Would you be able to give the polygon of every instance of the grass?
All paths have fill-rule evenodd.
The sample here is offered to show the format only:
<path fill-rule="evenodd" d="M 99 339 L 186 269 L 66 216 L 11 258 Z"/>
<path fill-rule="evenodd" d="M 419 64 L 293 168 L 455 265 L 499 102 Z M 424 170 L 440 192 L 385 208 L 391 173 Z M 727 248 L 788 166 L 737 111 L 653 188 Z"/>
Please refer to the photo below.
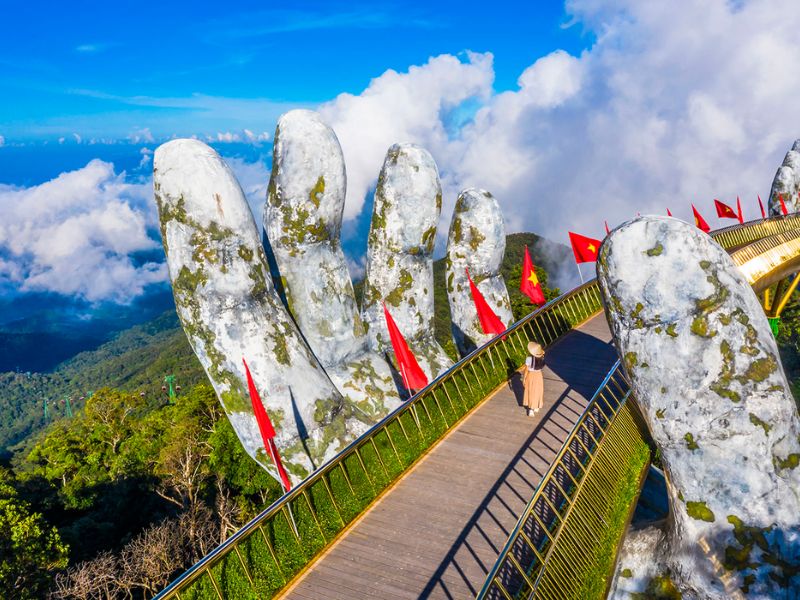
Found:
<path fill-rule="evenodd" d="M 589 570 L 585 573 L 579 597 L 589 599 L 605 599 L 608 585 L 613 575 L 618 547 L 627 528 L 628 519 L 639 491 L 640 476 L 650 457 L 650 449 L 644 441 L 637 443 L 635 451 L 628 456 L 621 477 L 615 481 L 615 486 L 609 490 L 609 496 L 613 500 L 607 508 L 606 517 L 608 527 L 598 532 L 599 536 L 591 550 L 592 555 L 589 561 Z"/>

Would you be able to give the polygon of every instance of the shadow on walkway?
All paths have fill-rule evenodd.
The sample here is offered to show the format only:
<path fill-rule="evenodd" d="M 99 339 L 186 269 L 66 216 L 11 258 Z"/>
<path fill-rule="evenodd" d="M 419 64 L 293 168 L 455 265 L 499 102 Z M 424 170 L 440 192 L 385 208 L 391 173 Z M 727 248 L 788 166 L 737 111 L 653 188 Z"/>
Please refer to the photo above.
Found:
<path fill-rule="evenodd" d="M 450 598 L 463 597 L 463 590 L 451 583 L 456 572 L 472 595 L 476 594 L 510 534 L 510 529 L 501 523 L 509 523 L 508 513 L 512 514 L 514 524 L 522 512 L 509 507 L 508 500 L 516 496 L 516 504 L 526 505 L 544 472 L 533 466 L 537 462 L 550 462 L 571 428 L 567 423 L 574 423 L 616 359 L 616 351 L 614 346 L 581 331 L 572 331 L 547 352 L 545 368 L 567 384 L 560 396 L 545 407 L 546 411 L 502 472 L 498 473 L 494 483 L 469 519 L 418 597 L 425 598 L 436 592 Z M 522 406 L 524 391 L 521 374 L 514 370 L 509 379 L 508 385 L 518 405 Z M 480 580 L 475 580 L 476 562 L 482 573 Z M 493 552 L 488 560 L 487 544 Z M 545 390 L 549 387 L 546 370 Z M 485 549 L 477 548 L 476 542 Z"/>

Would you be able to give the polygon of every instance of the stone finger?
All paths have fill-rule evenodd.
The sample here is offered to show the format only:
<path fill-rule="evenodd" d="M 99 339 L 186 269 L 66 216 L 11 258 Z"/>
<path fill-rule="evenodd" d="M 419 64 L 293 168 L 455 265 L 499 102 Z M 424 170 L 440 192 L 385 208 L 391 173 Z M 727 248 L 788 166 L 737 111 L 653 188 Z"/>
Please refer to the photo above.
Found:
<path fill-rule="evenodd" d="M 230 169 L 214 150 L 199 141 L 183 139 L 169 142 L 156 149 L 154 160 L 154 186 L 163 242 L 177 309 L 184 331 L 206 372 L 229 419 L 246 451 L 276 476 L 275 468 L 265 453 L 248 391 L 242 358 L 247 360 L 262 400 L 277 432 L 276 442 L 291 476 L 296 482 L 336 452 L 350 439 L 341 397 L 301 337 L 273 288 L 258 231 L 244 196 Z"/>
<path fill-rule="evenodd" d="M 495 336 L 483 332 L 471 294 L 466 272 L 467 268 L 473 280 L 490 306 L 507 327 L 513 323 L 510 301 L 505 283 L 500 271 L 506 244 L 504 220 L 497 201 L 488 191 L 471 188 L 461 192 L 455 205 L 448 236 L 446 263 L 446 283 L 452 321 L 453 338 L 460 353 L 463 357 Z"/>
<path fill-rule="evenodd" d="M 451 366 L 452 361 L 436 341 L 434 336 L 433 275 L 432 257 L 442 198 L 438 170 L 430 154 L 422 148 L 412 144 L 395 144 L 388 151 L 378 180 L 369 235 L 362 315 L 371 347 L 379 353 L 391 353 L 391 346 L 382 306 L 384 301 L 428 378 L 434 378 Z"/>
<path fill-rule="evenodd" d="M 339 143 L 333 130 L 323 122 L 317 113 L 306 110 L 293 110 L 279 118 L 273 145 L 273 164 L 264 216 L 264 231 L 278 270 L 283 294 L 289 309 L 307 342 L 343 396 L 370 425 L 401 403 L 389 367 L 384 359 L 369 348 L 340 242 L 340 235 L 346 188 L 345 164 Z"/>
<path fill-rule="evenodd" d="M 797 212 L 800 208 L 800 164 L 800 140 L 797 140 L 787 153 L 781 166 L 777 171 L 772 184 L 768 205 L 769 216 L 779 216 L 783 214 L 780 204 L 780 198 L 782 197 L 788 212 Z"/>
<path fill-rule="evenodd" d="M 602 245 L 596 268 L 612 332 L 635 396 L 661 455 L 667 476 L 672 518 L 666 533 L 665 561 L 678 588 L 693 597 L 726 598 L 746 581 L 764 597 L 781 597 L 782 563 L 797 569 L 800 531 L 800 421 L 765 314 L 753 290 L 726 252 L 707 235 L 680 220 L 658 217 L 642 217 L 617 228 Z"/>

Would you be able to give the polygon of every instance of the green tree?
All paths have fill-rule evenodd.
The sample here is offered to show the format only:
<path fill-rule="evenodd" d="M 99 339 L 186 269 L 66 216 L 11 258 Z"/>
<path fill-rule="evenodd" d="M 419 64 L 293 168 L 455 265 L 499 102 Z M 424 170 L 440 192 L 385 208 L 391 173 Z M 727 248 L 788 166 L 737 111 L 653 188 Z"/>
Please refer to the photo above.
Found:
<path fill-rule="evenodd" d="M 8 598 L 39 598 L 50 584 L 54 570 L 64 568 L 67 564 L 68 548 L 62 541 L 56 529 L 45 522 L 41 514 L 32 511 L 30 505 L 19 497 L 14 485 L 13 475 L 7 469 L 0 469 L 0 587 Z"/>

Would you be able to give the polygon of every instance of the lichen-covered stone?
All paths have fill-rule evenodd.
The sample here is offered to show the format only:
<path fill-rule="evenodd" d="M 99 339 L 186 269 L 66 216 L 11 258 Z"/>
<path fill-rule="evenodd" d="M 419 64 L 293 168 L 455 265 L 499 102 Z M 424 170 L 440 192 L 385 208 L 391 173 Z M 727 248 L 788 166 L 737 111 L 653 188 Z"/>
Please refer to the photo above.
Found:
<path fill-rule="evenodd" d="M 452 324 L 453 337 L 462 357 L 491 339 L 493 335 L 484 333 L 479 320 L 466 275 L 466 269 L 490 306 L 506 326 L 512 325 L 513 320 L 508 293 L 500 269 L 505 250 L 505 226 L 500 208 L 495 198 L 487 191 L 471 188 L 461 192 L 455 205 L 448 236 L 446 263 L 446 281 Z"/>
<path fill-rule="evenodd" d="M 671 511 L 660 562 L 683 597 L 723 599 L 739 593 L 747 597 L 790 598 L 800 592 L 800 471 L 792 457 L 800 455 L 800 420 L 780 363 L 777 348 L 759 301 L 729 256 L 708 236 L 678 219 L 642 217 L 617 228 L 604 242 L 596 267 L 609 322 L 620 356 L 636 357 L 625 362 L 634 392 L 661 455 L 667 477 Z M 661 246 L 661 253 L 648 253 L 649 249 Z"/>
<path fill-rule="evenodd" d="M 340 242 L 340 234 L 346 187 L 345 164 L 336 134 L 313 111 L 293 110 L 279 118 L 273 145 L 273 164 L 264 216 L 264 229 L 278 269 L 288 307 L 307 342 L 347 402 L 351 403 L 373 424 L 401 403 L 389 366 L 383 358 L 369 348 Z"/>
<path fill-rule="evenodd" d="M 396 144 L 389 149 L 380 174 L 376 190 L 369 237 L 362 314 L 371 348 L 379 353 L 391 353 L 391 345 L 381 303 L 386 305 L 422 368 L 429 378 L 436 377 L 453 363 L 434 339 L 433 313 L 433 280 L 432 255 L 441 207 L 441 188 L 437 168 L 431 156 L 426 150 L 411 144 Z"/>
<path fill-rule="evenodd" d="M 800 172 L 800 139 L 795 141 L 791 149 L 787 153 L 781 166 L 777 171 L 772 184 L 768 205 L 770 217 L 783 215 L 780 204 L 780 196 L 782 196 L 788 212 L 793 213 L 800 209 Z"/>
<path fill-rule="evenodd" d="M 286 312 L 272 284 L 260 236 L 244 196 L 230 169 L 214 150 L 199 141 L 182 139 L 169 142 L 156 149 L 154 160 L 154 186 L 167 262 L 179 317 L 187 337 L 204 368 L 244 448 L 276 478 L 275 467 L 265 454 L 249 396 L 242 358 L 246 359 L 277 433 L 276 442 L 290 475 L 296 482 L 333 455 L 354 436 L 343 399 L 301 337 L 290 315 Z"/>

